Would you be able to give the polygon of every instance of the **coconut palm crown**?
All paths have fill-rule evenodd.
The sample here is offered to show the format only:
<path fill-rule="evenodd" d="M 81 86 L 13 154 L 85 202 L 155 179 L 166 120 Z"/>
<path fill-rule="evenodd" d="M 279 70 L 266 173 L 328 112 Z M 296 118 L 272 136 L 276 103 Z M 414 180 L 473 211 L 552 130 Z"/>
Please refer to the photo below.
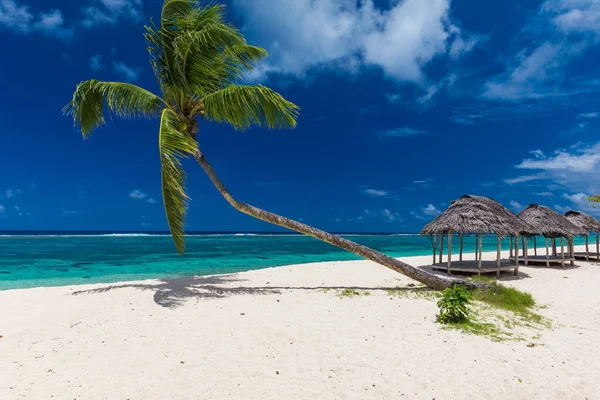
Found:
<path fill-rule="evenodd" d="M 129 83 L 89 80 L 78 83 L 72 99 L 63 111 L 74 118 L 75 125 L 86 139 L 97 128 L 105 123 L 105 113 L 121 117 L 157 117 L 160 121 L 158 136 L 161 165 L 163 201 L 169 226 L 179 254 L 184 252 L 184 228 L 188 199 L 185 186 L 185 175 L 180 159 L 194 155 L 198 150 L 197 140 L 198 121 L 204 120 L 228 123 L 240 131 L 255 125 L 271 128 L 295 128 L 299 107 L 263 85 L 241 85 L 242 78 L 269 54 L 264 49 L 247 44 L 243 34 L 225 19 L 224 6 L 216 3 L 201 4 L 196 0 L 164 0 L 159 26 L 146 26 L 145 38 L 148 44 L 152 67 L 161 90 L 161 96 Z"/>

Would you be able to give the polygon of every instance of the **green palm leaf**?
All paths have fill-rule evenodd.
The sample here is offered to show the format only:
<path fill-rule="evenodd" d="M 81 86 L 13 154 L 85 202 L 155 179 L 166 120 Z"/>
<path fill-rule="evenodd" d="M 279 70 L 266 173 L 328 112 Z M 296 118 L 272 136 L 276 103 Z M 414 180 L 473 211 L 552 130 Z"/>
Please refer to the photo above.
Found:
<path fill-rule="evenodd" d="M 293 103 L 286 100 L 279 94 L 261 85 L 236 85 L 232 84 L 223 89 L 219 90 L 204 97 L 204 117 L 210 120 L 218 122 L 226 122 L 232 125 L 235 129 L 242 130 L 254 125 L 261 126 L 265 125 L 269 128 L 295 128 L 299 107 Z"/>
<path fill-rule="evenodd" d="M 73 117 L 75 124 L 81 131 L 85 138 L 92 133 L 96 128 L 105 123 L 104 112 L 103 113 L 105 103 L 110 113 L 120 117 L 129 118 L 142 116 L 149 117 L 157 114 L 164 103 L 161 98 L 146 90 L 134 85 L 120 82 L 105 82 L 94 80 L 89 80 L 80 83 L 75 90 L 73 98 L 63 109 L 64 113 Z"/>
<path fill-rule="evenodd" d="M 181 256 L 184 252 L 185 246 L 184 240 L 185 220 L 189 198 L 185 190 L 185 173 L 182 167 L 180 159 L 187 156 L 196 151 L 197 145 L 195 140 L 187 134 L 181 131 L 178 125 L 175 113 L 166 108 L 162 113 L 159 135 L 159 149 L 161 161 L 161 169 L 163 201 L 169 227 L 176 247 Z"/>

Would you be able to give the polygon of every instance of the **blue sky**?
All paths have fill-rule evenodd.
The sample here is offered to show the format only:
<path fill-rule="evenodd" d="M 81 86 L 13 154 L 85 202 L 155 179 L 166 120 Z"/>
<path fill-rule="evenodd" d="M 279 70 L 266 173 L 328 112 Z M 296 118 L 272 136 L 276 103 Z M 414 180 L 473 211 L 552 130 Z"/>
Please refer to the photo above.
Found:
<path fill-rule="evenodd" d="M 284 0 L 228 0 L 228 15 L 241 27 L 251 44 L 263 46 L 272 54 L 247 80 L 271 86 L 302 108 L 297 129 L 289 131 L 250 130 L 240 133 L 224 125 L 200 123 L 199 145 L 227 186 L 238 199 L 331 231 L 378 232 L 414 232 L 465 192 L 492 197 L 516 211 L 530 203 L 542 203 L 563 212 L 571 208 L 595 213 L 585 202 L 586 195 L 600 192 L 600 139 L 597 132 L 600 125 L 600 2 L 593 0 L 497 1 L 453 0 Z M 167 228 L 161 201 L 156 121 L 113 120 L 85 142 L 61 113 L 78 81 L 91 78 L 132 82 L 158 92 L 148 61 L 142 26 L 160 13 L 161 0 L 82 0 L 76 8 L 69 1 L 0 0 L 0 32 L 6 56 L 0 64 L 0 139 L 0 229 L 163 230 Z M 269 226 L 236 212 L 219 196 L 199 167 L 188 161 L 190 203 L 189 230 L 272 230 Z"/>

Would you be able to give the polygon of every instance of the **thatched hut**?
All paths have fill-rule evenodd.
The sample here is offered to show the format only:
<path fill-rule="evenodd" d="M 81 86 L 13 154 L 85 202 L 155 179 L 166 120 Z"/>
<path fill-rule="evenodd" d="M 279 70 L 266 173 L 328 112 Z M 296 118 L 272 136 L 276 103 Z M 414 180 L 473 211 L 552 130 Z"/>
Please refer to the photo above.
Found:
<path fill-rule="evenodd" d="M 453 270 L 458 271 L 475 272 L 479 273 L 496 271 L 499 276 L 500 271 L 514 269 L 515 275 L 518 271 L 518 265 L 501 260 L 501 239 L 506 236 L 513 235 L 517 236 L 523 232 L 531 230 L 529 226 L 510 211 L 496 201 L 486 197 L 470 195 L 465 195 L 459 199 L 452 202 L 448 209 L 423 228 L 420 235 L 433 235 L 433 267 L 439 269 L 445 269 L 449 274 Z M 481 260 L 483 234 L 497 234 L 497 258 L 495 263 Z M 463 261 L 462 257 L 463 245 L 463 238 L 464 234 L 476 234 L 476 267 L 469 261 Z M 457 233 L 460 235 L 460 252 L 459 261 L 453 265 L 452 258 L 452 236 Z M 444 234 L 448 239 L 448 253 L 446 266 L 442 264 Z M 436 265 L 436 240 L 438 233 L 440 242 L 439 263 Z"/>
<path fill-rule="evenodd" d="M 547 207 L 536 204 L 531 204 L 517 215 L 530 226 L 533 228 L 529 231 L 525 232 L 524 239 L 530 236 L 535 236 L 540 235 L 545 237 L 546 245 L 546 257 L 537 257 L 537 245 L 534 240 L 534 257 L 528 257 L 527 241 L 523 240 L 523 257 L 526 265 L 530 262 L 545 262 L 548 267 L 551 262 L 560 262 L 564 269 L 564 263 L 568 261 L 573 265 L 574 264 L 573 243 L 573 237 L 584 233 L 582 229 L 571 223 L 568 219 L 557 212 Z M 561 256 L 558 257 L 556 251 L 556 240 L 558 237 L 561 241 Z M 553 245 L 553 255 L 550 256 L 548 244 L 548 239 L 552 239 Z M 567 239 L 569 255 L 565 258 L 564 245 L 564 239 Z"/>
<path fill-rule="evenodd" d="M 564 215 L 570 222 L 577 226 L 585 232 L 585 253 L 575 253 L 575 258 L 584 258 L 588 261 L 590 259 L 589 244 L 589 232 L 595 232 L 596 238 L 596 250 L 595 259 L 600 261 L 600 242 L 599 238 L 600 226 L 600 221 L 589 215 L 578 211 L 569 211 Z"/>

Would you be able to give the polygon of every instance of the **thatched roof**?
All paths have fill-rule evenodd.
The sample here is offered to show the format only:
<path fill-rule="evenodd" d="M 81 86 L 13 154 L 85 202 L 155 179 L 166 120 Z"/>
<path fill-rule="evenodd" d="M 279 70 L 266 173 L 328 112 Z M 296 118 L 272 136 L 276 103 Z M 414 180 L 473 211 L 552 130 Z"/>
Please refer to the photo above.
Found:
<path fill-rule="evenodd" d="M 570 222 L 582 229 L 586 232 L 596 232 L 600 231 L 600 221 L 589 215 L 581 212 L 575 211 L 569 211 L 564 215 Z"/>
<path fill-rule="evenodd" d="M 468 195 L 464 195 L 459 199 L 452 202 L 448 209 L 424 227 L 421 233 L 423 235 L 452 232 L 463 233 L 494 233 L 501 236 L 514 235 L 530 230 L 531 228 L 513 213 L 499 203 L 489 198 L 480 196 Z"/>
<path fill-rule="evenodd" d="M 531 204 L 525 209 L 521 211 L 518 215 L 520 218 L 531 226 L 534 229 L 525 233 L 533 235 L 543 235 L 549 237 L 570 237 L 586 233 L 582 229 L 570 222 L 566 217 L 547 207 L 536 204 Z"/>

